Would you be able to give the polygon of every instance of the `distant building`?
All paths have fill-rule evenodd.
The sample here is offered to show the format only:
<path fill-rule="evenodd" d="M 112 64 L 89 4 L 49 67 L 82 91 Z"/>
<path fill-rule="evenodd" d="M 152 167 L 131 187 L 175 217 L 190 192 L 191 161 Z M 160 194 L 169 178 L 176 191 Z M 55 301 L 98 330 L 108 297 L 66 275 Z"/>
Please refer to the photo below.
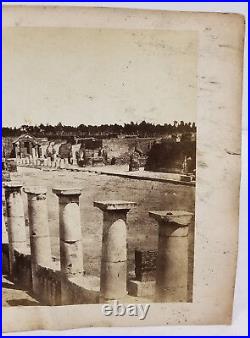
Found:
<path fill-rule="evenodd" d="M 20 136 L 12 142 L 13 149 L 12 150 L 13 157 L 19 158 L 28 157 L 39 157 L 37 158 L 43 157 L 44 149 L 44 145 L 48 145 L 48 140 L 45 138 L 36 138 L 26 133 Z"/>

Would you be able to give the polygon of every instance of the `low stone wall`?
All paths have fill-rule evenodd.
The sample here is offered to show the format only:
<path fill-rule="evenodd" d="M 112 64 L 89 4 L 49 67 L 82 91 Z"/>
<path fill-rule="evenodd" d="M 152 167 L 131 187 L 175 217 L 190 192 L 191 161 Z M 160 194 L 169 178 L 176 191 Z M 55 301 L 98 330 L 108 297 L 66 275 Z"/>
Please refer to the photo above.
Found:
<path fill-rule="evenodd" d="M 7 243 L 2 243 L 2 274 L 4 275 L 8 275 L 9 273 L 9 244 Z"/>
<path fill-rule="evenodd" d="M 51 267 L 37 266 L 36 271 L 36 279 L 38 283 L 39 294 L 32 295 L 43 305 L 57 305 L 82 304 L 86 303 L 91 304 L 95 304 L 99 302 L 99 278 L 92 276 L 84 276 L 79 279 L 66 279 L 60 270 L 58 262 L 53 262 Z M 22 253 L 15 250 L 14 255 L 15 258 L 14 273 L 15 278 L 14 282 L 20 287 L 25 290 L 32 290 L 32 278 L 31 257 L 29 253 Z M 9 273 L 9 244 L 2 244 L 2 264 L 3 274 L 8 275 Z"/>
<path fill-rule="evenodd" d="M 62 305 L 61 298 L 61 276 L 60 271 L 55 268 L 44 267 L 42 266 L 37 266 L 36 277 L 37 282 L 38 280 L 38 288 L 40 289 L 40 293 L 36 296 L 40 303 L 47 305 Z"/>
<path fill-rule="evenodd" d="M 15 258 L 14 273 L 15 279 L 14 281 L 22 288 L 26 290 L 32 290 L 32 278 L 31 261 L 31 257 L 30 253 L 22 253 L 16 250 L 15 250 L 14 254 Z"/>
<path fill-rule="evenodd" d="M 80 279 L 74 279 L 68 280 L 62 277 L 62 301 L 64 305 L 67 304 L 95 304 L 99 303 L 100 289 L 100 282 L 99 278 L 92 276 L 84 276 Z"/>
<path fill-rule="evenodd" d="M 14 252 L 14 274 L 15 278 L 14 282 L 18 284 L 21 287 L 26 290 L 31 290 L 32 288 L 31 264 L 31 258 L 30 254 L 26 253 L 21 253 L 16 250 Z M 2 246 L 2 273 L 5 275 L 9 275 L 9 244 L 7 243 L 3 243 Z"/>

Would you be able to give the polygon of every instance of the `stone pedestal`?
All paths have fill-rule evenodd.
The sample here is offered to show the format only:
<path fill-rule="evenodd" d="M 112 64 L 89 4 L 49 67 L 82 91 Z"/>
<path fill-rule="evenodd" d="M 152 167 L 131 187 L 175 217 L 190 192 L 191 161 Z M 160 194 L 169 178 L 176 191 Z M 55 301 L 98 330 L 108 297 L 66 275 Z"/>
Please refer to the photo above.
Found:
<path fill-rule="evenodd" d="M 155 280 L 156 266 L 157 254 L 158 254 L 157 250 L 135 250 L 135 270 L 136 280 L 143 282 L 151 281 Z"/>
<path fill-rule="evenodd" d="M 158 255 L 156 273 L 156 285 L 155 302 L 186 302 L 188 297 L 188 235 L 189 225 L 192 219 L 193 215 L 192 213 L 184 211 L 153 211 L 148 214 L 158 222 L 159 226 Z"/>
<path fill-rule="evenodd" d="M 16 250 L 22 252 L 27 249 L 25 224 L 24 209 L 23 201 L 21 193 L 22 185 L 21 183 L 12 181 L 5 184 L 5 193 L 7 214 L 8 226 L 9 251 L 10 276 L 13 281 L 14 279 L 14 270 L 15 260 L 14 251 Z"/>
<path fill-rule="evenodd" d="M 47 204 L 46 193 L 47 192 L 46 188 L 35 186 L 31 187 L 27 187 L 23 190 L 27 193 L 28 201 L 28 212 L 30 232 L 31 257 L 32 271 L 32 276 L 33 290 L 35 294 L 39 294 L 39 284 L 36 277 L 37 266 L 40 265 L 46 267 L 50 267 L 52 262 L 51 249 L 49 229 Z"/>
<path fill-rule="evenodd" d="M 127 293 L 127 214 L 130 209 L 135 206 L 135 202 L 119 201 L 95 201 L 93 206 L 97 207 L 103 211 L 103 225 L 102 248 L 101 269 L 100 292 L 100 302 L 104 302 L 109 300 L 123 298 Z"/>
<path fill-rule="evenodd" d="M 80 189 L 70 188 L 56 188 L 52 190 L 59 198 L 59 216 L 60 238 L 60 252 L 61 270 L 67 278 L 78 278 L 84 274 L 83 263 L 82 240 L 80 214 L 79 198 L 81 194 Z"/>
<path fill-rule="evenodd" d="M 129 280 L 128 285 L 128 289 L 129 295 L 139 297 L 149 297 L 154 296 L 155 292 L 155 280 L 156 268 L 157 250 L 135 250 L 135 279 Z"/>

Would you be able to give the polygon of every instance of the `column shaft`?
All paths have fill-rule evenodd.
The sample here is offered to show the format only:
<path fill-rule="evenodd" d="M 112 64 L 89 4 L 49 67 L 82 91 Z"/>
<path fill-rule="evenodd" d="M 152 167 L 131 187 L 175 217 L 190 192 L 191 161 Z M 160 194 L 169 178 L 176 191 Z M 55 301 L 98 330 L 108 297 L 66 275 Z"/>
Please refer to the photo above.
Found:
<path fill-rule="evenodd" d="M 108 299 L 115 299 L 123 297 L 127 294 L 127 237 L 126 214 L 124 211 L 120 212 L 105 211 L 103 219 L 102 253 L 101 264 L 101 290 L 100 288 L 101 297 Z"/>
<path fill-rule="evenodd" d="M 109 201 L 105 202 L 94 202 L 94 206 L 100 208 L 103 212 L 103 225 L 102 248 L 101 268 L 100 289 L 100 302 L 108 300 L 122 298 L 127 295 L 127 213 L 134 204 L 136 203 L 123 201 Z"/>
<path fill-rule="evenodd" d="M 82 239 L 81 230 L 79 198 L 81 193 L 80 190 L 66 189 L 53 189 L 53 191 L 59 198 L 59 216 L 60 238 L 60 249 L 61 271 L 69 278 L 78 277 L 84 275 L 83 262 Z"/>
<path fill-rule="evenodd" d="M 7 243 L 8 243 L 8 236 L 6 228 L 5 218 L 3 212 L 3 204 L 2 207 L 2 244 Z"/>
<path fill-rule="evenodd" d="M 188 226 L 192 217 L 191 213 L 181 211 L 161 212 L 150 212 L 150 216 L 157 220 L 159 225 L 158 254 L 156 272 L 156 287 L 155 302 L 187 302 L 188 282 Z"/>
<path fill-rule="evenodd" d="M 8 182 L 5 186 L 6 207 L 7 211 L 8 228 L 9 248 L 10 275 L 14 279 L 14 268 L 15 260 L 14 251 L 17 250 L 21 252 L 25 251 L 27 247 L 24 211 L 23 200 L 22 201 L 21 191 L 22 185 L 18 183 L 12 182 Z"/>
<path fill-rule="evenodd" d="M 46 188 L 40 187 L 26 187 L 25 192 L 27 193 L 28 201 L 28 210 L 29 224 L 30 234 L 31 256 L 32 281 L 33 289 L 34 293 L 41 298 L 41 288 L 40 283 L 37 277 L 37 270 L 38 266 L 50 267 L 52 262 L 51 253 L 50 236 L 49 232 L 48 215 L 46 193 Z"/>

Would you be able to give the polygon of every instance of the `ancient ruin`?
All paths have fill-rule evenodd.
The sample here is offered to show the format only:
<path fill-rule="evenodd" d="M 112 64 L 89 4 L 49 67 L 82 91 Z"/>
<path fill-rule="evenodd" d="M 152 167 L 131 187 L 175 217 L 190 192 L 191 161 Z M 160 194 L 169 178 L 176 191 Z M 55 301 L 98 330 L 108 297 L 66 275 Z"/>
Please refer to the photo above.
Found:
<path fill-rule="evenodd" d="M 127 230 L 129 226 L 128 214 L 137 208 L 137 204 L 133 200 L 129 201 L 119 200 L 93 200 L 93 212 L 100 210 L 103 214 L 102 240 L 102 247 L 100 261 L 101 267 L 99 276 L 86 274 L 82 249 L 86 238 L 82 232 L 82 221 L 80 211 L 81 206 L 80 197 L 82 193 L 80 189 L 73 187 L 53 187 L 53 193 L 58 197 L 60 258 L 56 261 L 51 252 L 51 237 L 48 223 L 47 188 L 42 186 L 25 186 L 15 178 L 4 184 L 6 203 L 6 218 L 3 214 L 3 271 L 13 282 L 29 292 L 36 301 L 43 305 L 63 305 L 67 304 L 108 302 L 114 299 L 131 301 L 135 298 L 159 302 L 182 302 L 189 301 L 191 289 L 188 266 L 190 262 L 189 226 L 193 221 L 193 213 L 183 210 L 149 211 L 149 215 L 159 224 L 159 237 L 157 250 L 135 250 L 134 273 L 129 266 L 127 249 L 128 245 Z M 33 167 L 32 163 L 26 163 L 24 159 L 20 159 L 20 167 Z M 27 217 L 23 200 L 23 193 L 27 198 Z M 46 169 L 49 163 L 41 162 L 39 167 Z M 26 234 L 26 225 L 27 221 L 29 226 L 28 236 Z M 59 172 L 66 170 L 58 168 Z"/>

